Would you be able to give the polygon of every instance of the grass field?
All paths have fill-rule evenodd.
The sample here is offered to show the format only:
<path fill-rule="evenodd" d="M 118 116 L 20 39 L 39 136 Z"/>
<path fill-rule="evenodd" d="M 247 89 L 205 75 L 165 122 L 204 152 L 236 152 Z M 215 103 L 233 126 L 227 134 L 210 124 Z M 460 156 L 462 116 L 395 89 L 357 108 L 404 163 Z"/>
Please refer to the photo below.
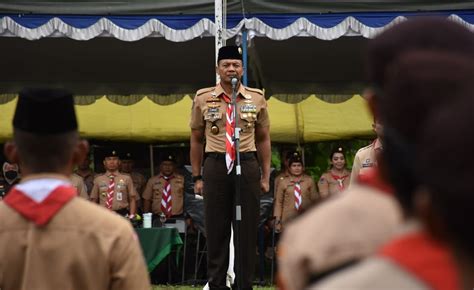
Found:
<path fill-rule="evenodd" d="M 203 288 L 203 285 L 195 286 L 196 287 L 188 286 L 177 286 L 159 285 L 154 285 L 152 289 L 155 290 L 199 290 Z M 261 290 L 275 290 L 275 287 L 255 287 L 252 289 Z"/>

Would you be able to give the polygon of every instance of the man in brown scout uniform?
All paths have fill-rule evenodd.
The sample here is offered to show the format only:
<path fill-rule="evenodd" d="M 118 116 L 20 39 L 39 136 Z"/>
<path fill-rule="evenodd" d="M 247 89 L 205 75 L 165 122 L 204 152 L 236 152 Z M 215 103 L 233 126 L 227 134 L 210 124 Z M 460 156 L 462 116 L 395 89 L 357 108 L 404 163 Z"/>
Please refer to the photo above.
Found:
<path fill-rule="evenodd" d="M 70 180 L 73 186 L 74 187 L 75 187 L 77 191 L 77 195 L 87 200 L 90 200 L 90 198 L 86 190 L 86 187 L 84 182 L 82 178 L 78 175 L 74 173 L 70 176 Z"/>
<path fill-rule="evenodd" d="M 184 182 L 184 178 L 182 175 L 175 173 L 175 161 L 173 155 L 167 155 L 160 165 L 160 173 L 149 179 L 143 194 L 144 204 L 144 212 L 151 212 L 157 216 L 162 213 L 166 215 L 167 218 L 174 217 L 178 217 L 183 215 Z"/>
<path fill-rule="evenodd" d="M 146 183 L 146 179 L 144 175 L 134 170 L 135 163 L 132 154 L 128 152 L 121 157 L 121 164 L 120 169 L 121 173 L 128 174 L 131 176 L 135 189 L 137 193 L 136 197 L 137 209 L 139 210 L 143 210 L 142 194 Z"/>
<path fill-rule="evenodd" d="M 274 208 L 275 224 L 275 231 L 280 232 L 287 221 L 299 214 L 300 214 L 312 204 L 315 203 L 318 197 L 316 186 L 312 178 L 304 173 L 304 166 L 299 153 L 295 153 L 289 160 L 288 165 L 288 173 L 290 174 L 281 181 L 275 196 Z"/>
<path fill-rule="evenodd" d="M 0 289 L 6 290 L 53 289 L 81 289 L 86 290 L 109 289 L 119 290 L 138 289 L 150 289 L 148 274 L 137 238 L 129 222 L 92 203 L 78 197 L 68 178 L 72 173 L 73 167 L 87 155 L 88 143 L 79 139 L 72 95 L 60 90 L 25 90 L 20 93 L 13 121 L 13 141 L 5 144 L 5 155 L 9 160 L 20 164 L 24 179 L 14 188 L 0 205 Z"/>
<path fill-rule="evenodd" d="M 117 150 L 108 150 L 104 159 L 103 163 L 106 170 L 104 174 L 97 176 L 94 180 L 94 186 L 91 193 L 91 200 L 123 216 L 128 214 L 131 219 L 136 215 L 136 193 L 131 176 L 123 174 L 119 172 L 120 160 Z"/>
<path fill-rule="evenodd" d="M 208 268 L 209 284 L 211 289 L 226 289 L 226 274 L 229 258 L 229 242 L 234 210 L 233 203 L 235 192 L 235 149 L 232 138 L 233 134 L 232 125 L 234 121 L 232 109 L 229 105 L 232 94 L 231 78 L 236 77 L 239 81 L 243 73 L 241 50 L 233 45 L 220 48 L 216 70 L 221 80 L 216 86 L 199 90 L 194 99 L 190 124 L 191 130 L 191 150 L 190 154 L 193 178 L 195 182 L 195 193 L 204 194 L 208 251 Z M 238 126 L 240 130 L 241 183 L 242 219 L 240 224 L 241 233 L 245 233 L 245 238 L 241 238 L 241 249 L 242 289 L 251 289 L 255 264 L 257 232 L 257 219 L 259 212 L 259 195 L 269 190 L 270 158 L 271 153 L 267 104 L 262 91 L 246 87 L 239 82 L 236 87 L 238 99 L 235 115 L 238 119 Z M 203 159 L 203 150 L 205 154 L 203 177 L 201 175 L 201 166 Z"/>
<path fill-rule="evenodd" d="M 371 168 L 377 166 L 377 160 L 376 155 L 381 153 L 383 148 L 382 144 L 381 137 L 383 133 L 383 126 L 377 119 L 372 126 L 374 131 L 377 135 L 377 138 L 370 144 L 358 150 L 354 158 L 354 160 L 350 180 L 350 185 L 354 184 L 359 180 L 359 176 L 364 174 L 366 170 Z"/>
<path fill-rule="evenodd" d="M 90 165 L 91 161 L 89 156 L 87 157 L 86 157 L 82 163 L 77 166 L 77 169 L 73 172 L 82 178 L 85 184 L 85 186 L 88 196 L 91 192 L 93 187 L 93 182 L 96 176 L 94 172 L 90 167 Z"/>

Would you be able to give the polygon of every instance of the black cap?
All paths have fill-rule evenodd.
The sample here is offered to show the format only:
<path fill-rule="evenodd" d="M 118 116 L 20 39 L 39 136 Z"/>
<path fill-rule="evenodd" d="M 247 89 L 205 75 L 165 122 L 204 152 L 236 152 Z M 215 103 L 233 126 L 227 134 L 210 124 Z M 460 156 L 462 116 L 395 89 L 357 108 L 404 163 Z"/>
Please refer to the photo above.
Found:
<path fill-rule="evenodd" d="M 31 133 L 40 135 L 55 134 L 59 134 L 74 131 L 78 128 L 74 106 L 74 101 L 72 93 L 61 89 L 32 88 L 22 90 L 19 94 L 17 105 L 13 120 L 13 127 L 20 130 Z"/>
<path fill-rule="evenodd" d="M 104 152 L 104 158 L 111 157 L 116 157 L 120 158 L 119 152 L 114 148 L 109 148 L 111 149 L 106 149 Z"/>
<path fill-rule="evenodd" d="M 165 154 L 162 159 L 161 162 L 168 161 L 175 162 L 175 158 L 174 155 L 170 154 Z"/>
<path fill-rule="evenodd" d="M 299 163 L 303 164 L 302 159 L 300 153 L 295 151 L 295 152 L 292 153 L 292 157 L 291 155 L 288 162 L 288 166 L 291 166 L 293 162 L 294 163 Z"/>
<path fill-rule="evenodd" d="M 300 153 L 297 151 L 289 151 L 286 153 L 286 157 L 285 155 L 286 160 L 288 160 L 294 157 L 295 156 L 300 156 Z"/>
<path fill-rule="evenodd" d="M 121 154 L 121 159 L 124 160 L 133 160 L 133 156 L 132 153 L 128 152 L 126 153 L 122 155 Z"/>
<path fill-rule="evenodd" d="M 242 50 L 240 47 L 236 46 L 224 46 L 219 49 L 218 58 L 218 62 L 223 59 L 233 59 L 242 60 Z"/>

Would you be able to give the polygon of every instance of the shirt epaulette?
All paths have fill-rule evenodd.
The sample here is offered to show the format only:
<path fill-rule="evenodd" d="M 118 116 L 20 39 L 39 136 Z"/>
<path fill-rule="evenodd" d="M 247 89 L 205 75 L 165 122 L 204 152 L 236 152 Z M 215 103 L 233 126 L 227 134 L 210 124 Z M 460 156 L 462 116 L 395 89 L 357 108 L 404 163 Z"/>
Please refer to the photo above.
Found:
<path fill-rule="evenodd" d="M 364 151 L 373 147 L 374 145 L 374 143 L 372 143 L 368 145 L 359 149 L 357 152 L 359 152 Z"/>
<path fill-rule="evenodd" d="M 199 90 L 196 92 L 196 96 L 198 96 L 211 91 L 215 89 L 215 87 L 207 87 L 209 88 L 204 88 Z"/>
<path fill-rule="evenodd" d="M 263 91 L 259 89 L 246 87 L 245 89 L 251 92 L 253 92 L 259 94 L 263 96 L 264 95 Z"/>

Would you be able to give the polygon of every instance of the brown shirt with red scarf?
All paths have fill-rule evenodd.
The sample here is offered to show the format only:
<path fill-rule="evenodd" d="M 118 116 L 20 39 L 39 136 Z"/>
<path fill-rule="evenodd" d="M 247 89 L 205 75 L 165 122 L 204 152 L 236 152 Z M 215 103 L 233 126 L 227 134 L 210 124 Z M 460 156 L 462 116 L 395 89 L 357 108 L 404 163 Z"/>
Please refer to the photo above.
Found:
<path fill-rule="evenodd" d="M 311 176 L 304 174 L 299 177 L 296 177 L 289 175 L 280 180 L 275 197 L 274 206 L 274 215 L 277 221 L 280 221 L 282 225 L 289 219 L 295 216 L 306 209 L 311 205 L 316 202 L 319 197 L 317 191 L 316 186 Z M 299 210 L 296 209 L 295 204 L 295 182 L 299 182 L 301 189 L 301 194 L 302 202 Z"/>
<path fill-rule="evenodd" d="M 163 189 L 166 182 L 165 178 L 161 174 L 153 177 L 149 179 L 146 186 L 142 196 L 144 200 L 148 200 L 151 201 L 151 209 L 153 214 L 158 214 L 162 213 L 161 204 L 163 193 Z M 177 174 L 173 174 L 169 180 L 171 190 L 172 204 L 172 215 L 181 215 L 183 212 L 184 186 L 184 176 Z"/>
<path fill-rule="evenodd" d="M 194 98 L 190 124 L 191 129 L 196 130 L 204 130 L 206 138 L 205 152 L 226 152 L 226 139 L 225 135 L 226 131 L 226 116 L 227 104 L 224 99 L 223 95 L 225 95 L 223 88 L 218 84 L 217 86 L 199 90 Z M 250 88 L 240 85 L 237 93 L 238 95 L 237 110 L 236 115 L 239 116 L 238 125 L 241 129 L 240 136 L 240 152 L 247 152 L 256 151 L 255 138 L 255 126 L 268 127 L 270 124 L 267 108 L 267 103 L 261 90 Z M 215 126 L 214 132 L 211 128 Z"/>
<path fill-rule="evenodd" d="M 345 189 L 349 186 L 351 177 L 351 171 L 344 169 L 343 174 L 339 175 L 334 174 L 331 170 L 323 174 L 320 178 L 318 182 L 318 187 L 321 198 L 325 198 L 338 193 Z"/>
<path fill-rule="evenodd" d="M 112 210 L 116 211 L 129 208 L 129 201 L 131 198 L 136 199 L 137 194 L 134 187 L 132 179 L 129 175 L 123 174 L 116 172 L 114 175 L 114 192 L 112 206 Z M 94 180 L 94 186 L 91 193 L 91 199 L 98 199 L 100 205 L 105 207 L 106 203 L 108 190 L 110 182 L 111 173 L 107 172 L 103 174 L 98 176 Z"/>

